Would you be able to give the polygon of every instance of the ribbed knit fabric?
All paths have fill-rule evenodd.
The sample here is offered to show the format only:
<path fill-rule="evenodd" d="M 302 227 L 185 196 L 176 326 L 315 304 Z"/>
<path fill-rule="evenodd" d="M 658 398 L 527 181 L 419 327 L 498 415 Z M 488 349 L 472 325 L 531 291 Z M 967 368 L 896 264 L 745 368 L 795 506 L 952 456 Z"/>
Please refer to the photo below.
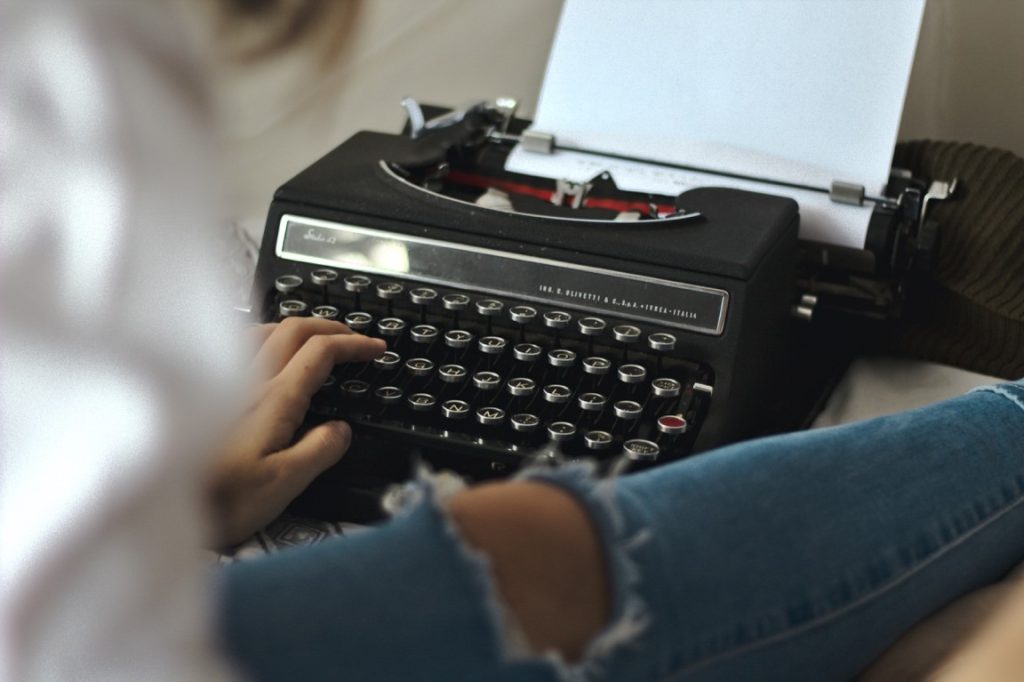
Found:
<path fill-rule="evenodd" d="M 935 205 L 930 216 L 940 223 L 940 247 L 936 270 L 927 280 L 908 291 L 903 320 L 884 327 L 878 338 L 879 350 L 947 364 L 982 373 L 1009 378 L 1024 377 L 1024 160 L 1011 152 L 969 144 L 926 141 L 917 141 L 898 144 L 893 166 L 908 168 L 918 177 L 944 179 L 960 178 L 961 189 L 956 199 Z"/>

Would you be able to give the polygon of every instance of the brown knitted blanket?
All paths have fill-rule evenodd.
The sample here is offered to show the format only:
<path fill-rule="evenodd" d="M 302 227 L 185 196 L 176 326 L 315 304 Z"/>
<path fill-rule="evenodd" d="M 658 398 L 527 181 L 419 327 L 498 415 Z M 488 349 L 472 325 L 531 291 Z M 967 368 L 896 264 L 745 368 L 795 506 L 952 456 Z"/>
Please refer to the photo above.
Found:
<path fill-rule="evenodd" d="M 934 361 L 1004 378 L 1024 377 L 1024 160 L 1012 153 L 970 144 L 924 141 L 900 143 L 895 151 L 894 166 L 911 169 L 915 176 L 950 180 L 957 176 L 962 184 L 956 200 L 939 203 L 930 215 L 940 223 L 940 249 L 935 271 L 927 281 L 908 292 L 903 320 L 882 326 L 876 339 L 878 351 Z"/>

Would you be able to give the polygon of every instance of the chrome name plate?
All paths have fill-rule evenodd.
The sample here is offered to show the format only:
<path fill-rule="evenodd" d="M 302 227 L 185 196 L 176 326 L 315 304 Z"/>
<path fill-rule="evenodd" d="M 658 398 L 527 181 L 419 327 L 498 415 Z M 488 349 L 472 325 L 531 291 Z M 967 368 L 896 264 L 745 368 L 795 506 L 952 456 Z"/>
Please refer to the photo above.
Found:
<path fill-rule="evenodd" d="M 353 225 L 286 214 L 280 219 L 275 255 L 287 260 L 394 277 L 631 319 L 712 335 L 721 335 L 724 330 L 730 294 L 725 290 L 543 258 L 407 235 Z"/>

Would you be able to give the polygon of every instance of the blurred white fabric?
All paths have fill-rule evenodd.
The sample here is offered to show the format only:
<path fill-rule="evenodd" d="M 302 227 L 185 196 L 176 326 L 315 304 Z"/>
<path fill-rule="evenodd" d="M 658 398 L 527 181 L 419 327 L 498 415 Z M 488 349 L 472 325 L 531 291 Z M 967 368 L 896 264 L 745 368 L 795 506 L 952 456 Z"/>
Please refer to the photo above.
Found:
<path fill-rule="evenodd" d="M 178 13 L 165 3 L 126 3 L 113 0 L 16 2 L 0 1 L 0 159 L 0 457 L 0 607 L 0 680 L 216 680 L 227 676 L 213 651 L 199 503 L 200 468 L 211 437 L 223 424 L 225 405 L 236 404 L 241 354 L 229 317 L 213 234 L 219 207 L 207 95 Z"/>

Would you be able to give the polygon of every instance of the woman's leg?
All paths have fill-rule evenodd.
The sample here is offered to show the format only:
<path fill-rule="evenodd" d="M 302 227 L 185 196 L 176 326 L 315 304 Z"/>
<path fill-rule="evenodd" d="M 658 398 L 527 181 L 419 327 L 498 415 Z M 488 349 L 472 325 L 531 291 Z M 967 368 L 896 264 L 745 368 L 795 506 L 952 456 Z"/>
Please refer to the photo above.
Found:
<path fill-rule="evenodd" d="M 999 577 L 1024 555 L 1024 386 L 1014 385 L 975 393 L 909 413 L 848 426 L 743 443 L 614 482 L 587 483 L 578 469 L 533 473 L 572 494 L 589 513 L 604 545 L 612 592 L 612 624 L 591 643 L 578 666 L 559 665 L 527 655 L 498 615 L 495 594 L 506 594 L 510 576 L 495 566 L 501 585 L 495 586 L 478 554 L 469 552 L 436 504 L 421 504 L 378 531 L 230 568 L 226 576 L 226 633 L 230 649 L 252 669 L 281 676 L 339 673 L 350 679 L 555 679 L 559 673 L 606 674 L 610 679 L 785 680 L 848 680 L 913 623 L 960 594 Z M 420 487 L 413 494 L 432 498 L 433 492 Z M 487 551 L 486 540 L 476 536 L 473 543 Z"/>

